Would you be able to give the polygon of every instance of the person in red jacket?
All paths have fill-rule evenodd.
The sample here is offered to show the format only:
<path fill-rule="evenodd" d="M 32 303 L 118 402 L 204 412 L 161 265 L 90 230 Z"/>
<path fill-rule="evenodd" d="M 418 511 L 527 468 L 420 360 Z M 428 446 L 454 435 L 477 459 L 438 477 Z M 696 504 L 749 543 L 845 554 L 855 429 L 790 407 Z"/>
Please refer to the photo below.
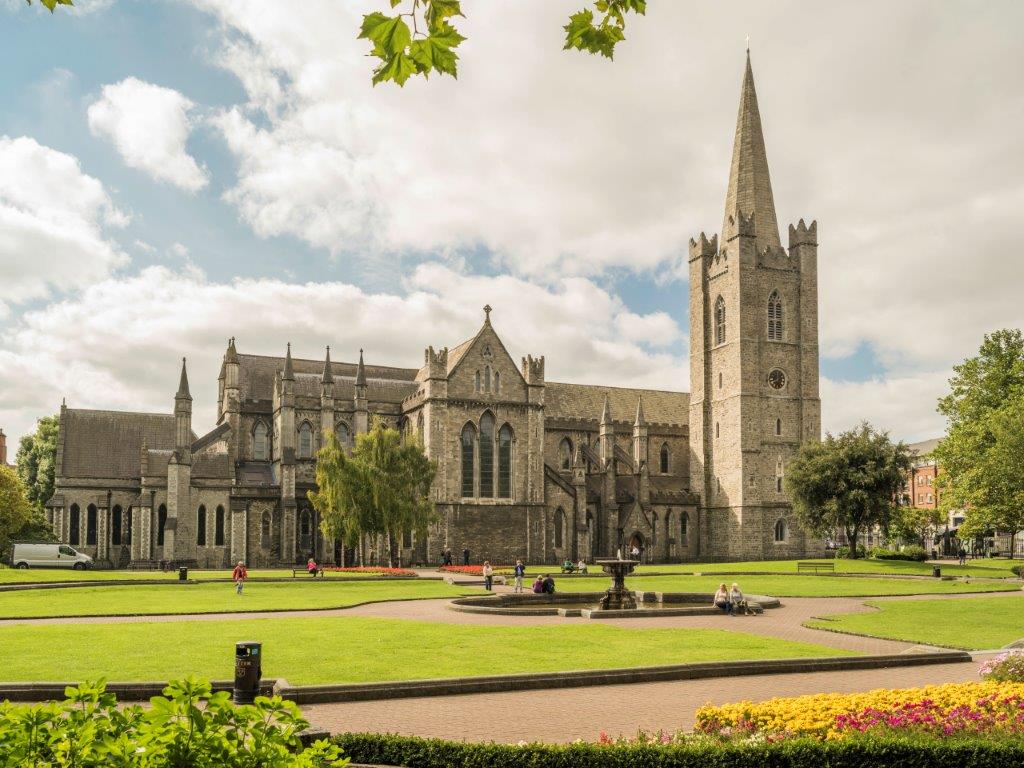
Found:
<path fill-rule="evenodd" d="M 239 561 L 233 571 L 232 577 L 235 585 L 237 595 L 242 593 L 244 583 L 248 576 L 246 567 L 242 561 Z"/>

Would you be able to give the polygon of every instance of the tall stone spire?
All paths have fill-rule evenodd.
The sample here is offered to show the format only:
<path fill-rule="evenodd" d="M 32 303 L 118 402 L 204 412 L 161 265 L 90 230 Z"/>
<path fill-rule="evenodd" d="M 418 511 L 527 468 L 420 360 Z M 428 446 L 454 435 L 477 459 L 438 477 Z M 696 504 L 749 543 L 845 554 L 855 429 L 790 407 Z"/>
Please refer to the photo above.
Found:
<path fill-rule="evenodd" d="M 182 362 L 182 366 L 178 391 L 175 396 L 176 400 L 180 399 L 185 400 L 191 400 L 187 375 L 186 364 L 186 360 L 183 356 Z"/>
<path fill-rule="evenodd" d="M 734 144 L 725 209 L 725 217 L 722 230 L 723 245 L 737 235 L 740 212 L 747 219 L 753 214 L 756 234 L 756 245 L 759 253 L 767 246 L 778 249 L 781 245 L 762 128 L 749 53 L 748 49 L 734 140 Z"/>
<path fill-rule="evenodd" d="M 600 424 L 604 425 L 606 424 L 611 425 L 610 404 L 608 395 L 606 393 L 603 406 L 600 420 Z"/>
<path fill-rule="evenodd" d="M 363 360 L 363 351 L 361 348 L 355 379 L 355 386 L 360 387 L 366 387 L 366 377 L 365 368 Z"/>
<path fill-rule="evenodd" d="M 290 342 L 287 345 L 287 349 L 282 378 L 284 380 L 294 380 L 294 375 L 293 364 L 291 355 Z"/>

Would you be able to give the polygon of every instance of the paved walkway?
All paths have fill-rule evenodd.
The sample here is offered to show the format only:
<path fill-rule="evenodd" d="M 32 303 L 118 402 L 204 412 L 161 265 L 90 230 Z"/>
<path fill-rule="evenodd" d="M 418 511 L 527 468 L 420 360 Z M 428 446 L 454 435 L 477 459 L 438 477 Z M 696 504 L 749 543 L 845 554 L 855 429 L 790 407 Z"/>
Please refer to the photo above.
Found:
<path fill-rule="evenodd" d="M 314 724 L 334 732 L 382 732 L 471 741 L 493 741 L 511 743 L 520 741 L 569 742 L 579 739 L 595 741 L 602 729 L 613 735 L 633 735 L 639 729 L 672 731 L 692 728 L 696 709 L 706 703 L 722 703 L 832 691 L 843 692 L 977 680 L 977 662 L 887 669 L 757 676 L 536 691 L 527 691 L 303 706 L 303 714 Z"/>

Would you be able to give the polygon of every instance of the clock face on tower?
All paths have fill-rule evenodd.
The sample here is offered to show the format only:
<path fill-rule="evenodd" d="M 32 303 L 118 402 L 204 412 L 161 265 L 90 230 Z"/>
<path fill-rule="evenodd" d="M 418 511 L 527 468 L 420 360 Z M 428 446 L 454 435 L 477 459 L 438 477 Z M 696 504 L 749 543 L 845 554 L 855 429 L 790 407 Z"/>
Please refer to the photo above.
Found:
<path fill-rule="evenodd" d="M 768 375 L 768 380 L 769 386 L 776 390 L 782 390 L 786 384 L 786 377 L 782 370 L 774 369 Z"/>

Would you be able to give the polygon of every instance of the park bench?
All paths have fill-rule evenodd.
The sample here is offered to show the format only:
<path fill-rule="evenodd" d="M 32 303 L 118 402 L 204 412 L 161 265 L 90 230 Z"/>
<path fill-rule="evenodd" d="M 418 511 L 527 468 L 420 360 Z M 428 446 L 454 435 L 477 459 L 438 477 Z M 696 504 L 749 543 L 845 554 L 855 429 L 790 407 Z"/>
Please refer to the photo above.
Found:
<path fill-rule="evenodd" d="M 797 572 L 802 573 L 807 572 L 820 573 L 824 572 L 833 573 L 835 572 L 835 567 L 834 563 L 797 562 Z"/>
<path fill-rule="evenodd" d="M 292 569 L 292 574 L 293 578 L 300 574 L 304 575 L 308 575 L 309 571 L 305 568 L 299 568 L 297 569 Z M 314 577 L 324 577 L 324 570 L 322 567 L 318 567 Z"/>

